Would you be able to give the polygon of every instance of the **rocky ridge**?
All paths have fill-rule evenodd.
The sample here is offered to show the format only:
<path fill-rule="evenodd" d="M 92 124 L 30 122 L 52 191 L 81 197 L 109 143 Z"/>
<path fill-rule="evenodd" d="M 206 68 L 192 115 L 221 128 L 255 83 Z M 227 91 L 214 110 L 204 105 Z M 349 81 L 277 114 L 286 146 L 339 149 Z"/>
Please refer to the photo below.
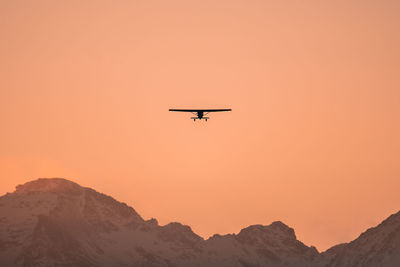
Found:
<path fill-rule="evenodd" d="M 323 253 L 319 253 L 315 248 L 306 246 L 296 238 L 294 230 L 281 222 L 275 222 L 268 226 L 253 225 L 243 229 L 237 234 L 221 235 L 217 234 L 206 240 L 195 234 L 190 227 L 174 222 L 161 227 L 155 219 L 145 221 L 133 208 L 108 196 L 89 188 L 82 187 L 75 183 L 62 178 L 40 179 L 17 186 L 16 191 L 0 197 L 0 266 L 186 266 L 253 267 L 260 266 L 282 267 L 286 266 L 329 267 L 342 266 L 346 267 L 365 266 L 400 266 L 400 214 L 393 215 L 377 227 L 369 230 L 352 242 L 334 247 Z"/>

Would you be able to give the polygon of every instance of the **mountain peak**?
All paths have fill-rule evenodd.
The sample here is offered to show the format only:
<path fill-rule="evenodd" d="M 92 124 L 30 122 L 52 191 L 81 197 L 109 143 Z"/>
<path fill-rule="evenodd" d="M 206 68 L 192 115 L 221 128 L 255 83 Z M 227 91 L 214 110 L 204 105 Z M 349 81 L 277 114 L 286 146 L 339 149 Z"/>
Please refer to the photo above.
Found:
<path fill-rule="evenodd" d="M 281 232 L 284 235 L 286 235 L 292 238 L 296 239 L 296 235 L 295 234 L 294 229 L 288 226 L 282 222 L 280 221 L 276 221 L 269 225 L 269 228 L 273 229 L 273 230 Z"/>
<path fill-rule="evenodd" d="M 21 185 L 16 186 L 15 193 L 20 194 L 35 192 L 46 192 L 69 193 L 79 193 L 83 188 L 78 184 L 63 178 L 39 178 L 39 179 L 32 181 L 26 183 Z"/>
<path fill-rule="evenodd" d="M 267 226 L 258 224 L 256 225 L 252 225 L 248 227 L 241 230 L 239 234 L 238 233 L 239 238 L 250 237 L 255 237 L 260 238 L 258 237 L 266 235 L 271 236 L 269 235 L 279 236 L 285 239 L 296 239 L 296 237 L 293 229 L 289 227 L 285 224 L 279 221 L 277 221 Z"/>

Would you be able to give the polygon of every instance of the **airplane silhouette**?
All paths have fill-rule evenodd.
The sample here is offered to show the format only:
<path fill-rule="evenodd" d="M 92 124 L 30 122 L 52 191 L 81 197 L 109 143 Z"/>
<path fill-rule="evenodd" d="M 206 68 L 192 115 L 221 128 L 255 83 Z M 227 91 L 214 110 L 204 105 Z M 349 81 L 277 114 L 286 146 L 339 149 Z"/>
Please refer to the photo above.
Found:
<path fill-rule="evenodd" d="M 219 112 L 230 111 L 233 109 L 169 109 L 169 111 L 180 112 L 188 112 L 192 113 L 198 117 L 191 117 L 195 122 L 197 118 L 198 119 L 200 120 L 203 119 L 206 121 L 210 118 L 209 117 L 205 117 L 203 116 L 209 114 L 207 113 L 215 112 Z"/>

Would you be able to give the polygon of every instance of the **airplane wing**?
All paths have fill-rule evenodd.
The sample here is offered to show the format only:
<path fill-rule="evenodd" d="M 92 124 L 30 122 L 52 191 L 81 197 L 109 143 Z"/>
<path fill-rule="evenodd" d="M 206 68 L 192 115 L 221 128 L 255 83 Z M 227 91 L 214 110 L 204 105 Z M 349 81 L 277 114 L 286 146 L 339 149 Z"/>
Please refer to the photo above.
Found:
<path fill-rule="evenodd" d="M 233 109 L 169 109 L 169 111 L 182 112 L 217 112 L 230 111 Z"/>

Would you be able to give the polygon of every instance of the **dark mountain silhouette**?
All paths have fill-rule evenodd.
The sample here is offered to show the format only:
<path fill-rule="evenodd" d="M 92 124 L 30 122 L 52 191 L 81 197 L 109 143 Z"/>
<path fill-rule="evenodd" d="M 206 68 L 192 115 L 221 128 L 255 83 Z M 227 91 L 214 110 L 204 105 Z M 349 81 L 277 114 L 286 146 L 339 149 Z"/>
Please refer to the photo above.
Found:
<path fill-rule="evenodd" d="M 338 245 L 331 248 L 321 254 L 324 261 L 324 267 L 353 267 L 357 266 L 368 267 L 375 267 L 379 266 L 390 267 L 400 267 L 400 212 L 392 215 L 376 227 L 369 229 L 352 242 Z"/>
<path fill-rule="evenodd" d="M 241 230 L 238 234 L 216 235 L 206 240 L 195 234 L 190 227 L 175 222 L 160 227 L 155 219 L 144 221 L 134 209 L 108 196 L 61 178 L 40 179 L 17 186 L 16 191 L 0 197 L 0 266 L 188 266 L 248 267 L 265 266 L 279 267 L 288 266 L 326 267 L 347 266 L 400 266 L 400 214 L 393 215 L 376 228 L 370 229 L 353 242 L 336 246 L 321 254 L 313 247 L 309 247 L 297 240 L 293 229 L 280 222 L 275 222 L 268 226 L 253 225 Z"/>

